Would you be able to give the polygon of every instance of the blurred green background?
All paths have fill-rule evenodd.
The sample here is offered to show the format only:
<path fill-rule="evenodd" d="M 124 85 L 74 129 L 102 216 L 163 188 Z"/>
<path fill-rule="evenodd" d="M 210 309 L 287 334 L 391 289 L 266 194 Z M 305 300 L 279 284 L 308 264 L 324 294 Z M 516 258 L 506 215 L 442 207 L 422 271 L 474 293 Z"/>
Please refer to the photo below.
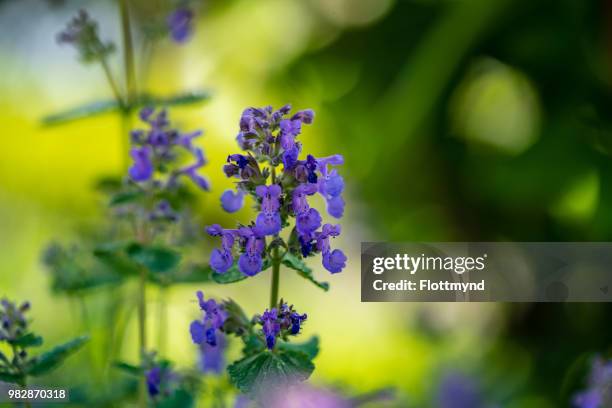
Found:
<path fill-rule="evenodd" d="M 202 195 L 198 208 L 201 226 L 215 222 L 230 225 L 234 220 L 219 209 L 219 195 L 231 185 L 220 170 L 227 154 L 236 151 L 237 121 L 244 107 L 292 103 L 297 109 L 314 108 L 316 123 L 304 130 L 301 140 L 315 156 L 342 153 L 347 161 L 342 171 L 347 185 L 347 209 L 339 246 L 349 255 L 348 269 L 332 277 L 313 259 L 316 277 L 330 281 L 333 289 L 324 294 L 291 274 L 282 277 L 281 294 L 309 313 L 306 334 L 320 333 L 323 345 L 312 382 L 357 394 L 388 386 L 397 387 L 400 406 L 431 406 L 441 375 L 456 370 L 474 379 L 486 400 L 504 407 L 563 407 L 580 383 L 580 362 L 591 353 L 610 351 L 612 319 L 609 305 L 568 304 L 360 304 L 359 250 L 361 241 L 387 240 L 400 241 L 604 241 L 612 238 L 612 6 L 606 1 L 537 0 L 208 0 L 199 7 L 194 39 L 182 47 L 163 42 L 153 55 L 145 86 L 160 95 L 196 88 L 211 91 L 212 99 L 199 106 L 174 108 L 171 116 L 185 129 L 205 128 L 205 136 L 199 140 L 210 161 L 204 172 L 212 180 L 213 192 Z M 116 3 L 109 1 L 0 0 L 0 122 L 2 131 L 0 165 L 0 295 L 33 301 L 34 328 L 52 342 L 83 331 L 75 305 L 64 297 L 51 295 L 49 278 L 39 259 L 48 242 L 78 240 L 80 232 L 101 222 L 101 197 L 92 187 L 99 176 L 119 173 L 122 163 L 119 118 L 110 114 L 61 126 L 42 126 L 41 117 L 83 103 L 111 96 L 99 67 L 78 65 L 73 49 L 56 45 L 55 36 L 77 9 L 84 6 L 99 23 L 102 38 L 119 39 Z M 190 285 L 170 289 L 168 355 L 180 365 L 192 365 L 197 353 L 186 331 L 196 312 L 192 294 L 200 286 Z M 266 307 L 269 275 L 263 274 L 230 287 L 206 286 L 203 290 L 213 296 L 237 298 L 252 313 Z M 109 323 L 94 296 L 87 304 L 93 345 L 102 345 Z M 87 354 L 85 350 L 50 380 L 63 385 L 79 379 Z M 136 344 L 126 339 L 123 355 L 134 356 Z M 154 309 L 157 291 L 150 289 L 149 302 Z M 205 259 L 211 246 L 201 246 L 201 257 Z M 135 337 L 135 325 L 131 325 L 126 338 Z"/>

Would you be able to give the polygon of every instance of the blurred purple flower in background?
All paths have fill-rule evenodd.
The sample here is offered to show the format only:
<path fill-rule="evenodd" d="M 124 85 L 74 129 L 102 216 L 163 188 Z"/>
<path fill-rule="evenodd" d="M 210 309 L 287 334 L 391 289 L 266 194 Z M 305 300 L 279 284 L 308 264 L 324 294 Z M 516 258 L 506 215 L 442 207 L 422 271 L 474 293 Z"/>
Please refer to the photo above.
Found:
<path fill-rule="evenodd" d="M 573 401 L 573 405 L 577 408 L 601 408 L 608 407 L 612 402 L 612 360 L 604 360 L 602 357 L 597 357 L 593 360 L 586 389 L 575 395 Z"/>
<path fill-rule="evenodd" d="M 194 13 L 191 9 L 184 7 L 179 7 L 170 14 L 167 19 L 167 23 L 171 38 L 177 43 L 184 43 L 189 40 L 193 32 L 193 27 Z"/>
<path fill-rule="evenodd" d="M 15 303 L 11 302 L 7 299 L 2 299 L 0 302 L 0 341 L 12 341 L 27 333 L 28 324 L 24 314 L 30 309 L 30 302 L 24 302 L 18 306 Z"/>
<path fill-rule="evenodd" d="M 107 56 L 115 51 L 115 45 L 111 42 L 102 42 L 98 34 L 98 26 L 97 22 L 91 19 L 85 10 L 80 10 L 76 16 L 69 22 L 64 30 L 57 35 L 57 41 L 61 44 L 68 44 L 74 46 L 77 50 L 81 61 L 87 63 L 104 60 Z"/>
<path fill-rule="evenodd" d="M 202 342 L 200 345 L 200 370 L 204 373 L 222 374 L 224 370 L 226 362 L 225 359 L 225 353 L 227 345 L 226 336 L 222 333 L 218 333 L 216 341 L 216 346 L 213 346 L 206 342 Z"/>
<path fill-rule="evenodd" d="M 439 408 L 477 408 L 484 407 L 481 391 L 477 383 L 470 377 L 460 373 L 453 372 L 445 374 L 439 385 L 437 392 L 437 400 L 435 406 Z"/>
<path fill-rule="evenodd" d="M 218 304 L 214 299 L 209 299 L 205 301 L 203 293 L 198 290 L 197 295 L 200 308 L 205 313 L 201 321 L 197 320 L 193 321 L 190 326 L 190 331 L 193 342 L 199 344 L 206 343 L 211 346 L 217 346 L 217 332 L 222 328 L 227 316 L 223 306 Z"/>

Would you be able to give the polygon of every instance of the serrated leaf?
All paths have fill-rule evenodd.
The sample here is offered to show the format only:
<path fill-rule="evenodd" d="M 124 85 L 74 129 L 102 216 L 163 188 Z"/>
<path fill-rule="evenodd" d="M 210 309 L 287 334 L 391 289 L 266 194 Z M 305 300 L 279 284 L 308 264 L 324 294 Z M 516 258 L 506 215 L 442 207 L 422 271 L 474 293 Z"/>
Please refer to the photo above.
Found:
<path fill-rule="evenodd" d="M 305 264 L 302 260 L 298 258 L 294 255 L 289 252 L 287 252 L 283 258 L 282 264 L 290 268 L 295 270 L 299 275 L 308 280 L 317 286 L 325 291 L 329 291 L 329 283 L 317 281 L 314 277 L 312 269 Z"/>
<path fill-rule="evenodd" d="M 126 248 L 127 255 L 135 262 L 145 267 L 150 271 L 156 273 L 162 273 L 170 270 L 177 266 L 180 261 L 181 257 L 180 253 L 172 249 L 159 245 L 153 245 L 149 246 L 135 243 Z"/>
<path fill-rule="evenodd" d="M 302 352 L 307 355 L 310 359 L 314 359 L 318 355 L 319 351 L 319 338 L 316 336 L 312 336 L 308 341 L 300 343 L 279 342 L 277 347 L 283 350 L 294 351 Z"/>
<path fill-rule="evenodd" d="M 113 366 L 118 369 L 122 371 L 131 375 L 138 376 L 142 375 L 143 371 L 141 367 L 133 365 L 130 364 L 125 362 L 120 361 L 114 363 Z"/>
<path fill-rule="evenodd" d="M 251 355 L 259 353 L 266 350 L 266 345 L 264 340 L 259 336 L 255 334 L 251 334 L 242 338 L 244 345 L 242 352 L 245 355 Z"/>
<path fill-rule="evenodd" d="M 39 346 L 43 344 L 43 338 L 32 333 L 28 333 L 14 340 L 9 341 L 10 344 L 24 348 L 29 347 L 34 347 Z"/>
<path fill-rule="evenodd" d="M 314 369 L 314 365 L 306 354 L 301 352 L 290 350 L 279 350 L 278 352 L 262 351 L 264 352 L 249 356 L 235 362 L 228 367 L 228 372 L 232 383 L 238 387 L 241 392 L 258 394 L 260 389 L 268 389 L 271 387 L 284 387 L 308 379 Z"/>
<path fill-rule="evenodd" d="M 102 101 L 98 101 L 86 104 L 57 113 L 46 116 L 42 120 L 43 125 L 55 125 L 72 121 L 84 118 L 91 117 L 106 113 L 120 110 L 120 104 L 115 100 L 104 100 Z"/>
<path fill-rule="evenodd" d="M 50 350 L 40 355 L 33 358 L 30 362 L 26 370 L 27 375 L 36 376 L 45 374 L 53 370 L 63 363 L 65 359 L 79 350 L 89 340 L 89 336 L 81 336 L 59 346 L 57 346 Z"/>
<path fill-rule="evenodd" d="M 143 191 L 138 190 L 135 191 L 120 192 L 112 196 L 108 206 L 112 207 L 115 206 L 129 203 L 137 201 L 146 195 Z"/>

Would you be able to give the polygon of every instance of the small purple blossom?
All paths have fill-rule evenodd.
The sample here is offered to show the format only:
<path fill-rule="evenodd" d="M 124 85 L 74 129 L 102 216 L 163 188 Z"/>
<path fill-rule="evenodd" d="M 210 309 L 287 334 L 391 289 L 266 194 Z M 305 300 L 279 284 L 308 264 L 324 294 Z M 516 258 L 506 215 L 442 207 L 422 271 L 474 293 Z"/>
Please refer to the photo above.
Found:
<path fill-rule="evenodd" d="M 262 332 L 265 338 L 267 348 L 270 350 L 274 349 L 278 337 L 285 335 L 296 335 L 300 332 L 302 324 L 307 318 L 307 314 L 300 314 L 295 311 L 292 306 L 288 306 L 287 303 L 281 301 L 279 308 L 266 309 L 264 313 L 257 319 L 262 327 Z"/>
<path fill-rule="evenodd" d="M 146 380 L 148 392 L 151 397 L 154 397 L 160 394 L 160 389 L 162 381 L 162 370 L 159 366 L 155 366 L 146 372 Z"/>
<path fill-rule="evenodd" d="M 244 204 L 244 192 L 240 191 L 235 192 L 231 190 L 226 190 L 221 196 L 221 203 L 222 207 L 226 212 L 231 213 L 237 212 L 241 209 Z"/>
<path fill-rule="evenodd" d="M 130 154 L 134 162 L 130 168 L 128 174 L 133 181 L 138 183 L 154 181 L 165 189 L 172 189 L 176 187 L 180 176 L 186 176 L 197 186 L 206 191 L 210 189 L 209 182 L 198 171 L 207 163 L 203 150 L 194 146 L 193 139 L 201 135 L 201 130 L 184 134 L 175 129 L 171 128 L 167 111 L 163 109 L 157 112 L 151 108 L 143 108 L 139 115 L 142 121 L 148 124 L 149 130 L 132 130 L 131 135 L 132 148 Z M 186 155 L 192 157 L 191 163 L 180 167 L 178 162 L 181 157 Z"/>
<path fill-rule="evenodd" d="M 280 186 L 273 184 L 269 186 L 261 185 L 256 188 L 256 194 L 261 200 L 261 211 L 257 217 L 256 222 L 256 226 L 262 231 L 264 235 L 274 235 L 281 231 L 281 220 L 279 212 L 280 205 L 279 198 L 282 191 Z"/>
<path fill-rule="evenodd" d="M 130 155 L 134 161 L 133 165 L 128 170 L 131 179 L 137 182 L 142 182 L 150 180 L 153 175 L 153 164 L 151 160 L 151 150 L 145 146 L 141 148 L 131 148 Z"/>
<path fill-rule="evenodd" d="M 104 60 L 109 55 L 115 51 L 115 45 L 111 42 L 102 42 L 98 34 L 98 25 L 96 21 L 92 20 L 85 10 L 80 10 L 76 16 L 69 22 L 64 30 L 57 35 L 57 41 L 61 44 L 68 44 L 74 46 L 78 51 L 80 60 L 85 63 Z"/>
<path fill-rule="evenodd" d="M 190 326 L 190 331 L 192 339 L 195 344 L 199 344 L 206 343 L 213 347 L 217 345 L 217 331 L 220 331 L 224 323 L 227 318 L 227 314 L 222 305 L 220 305 L 213 299 L 209 299 L 205 301 L 203 293 L 198 290 L 197 295 L 200 308 L 204 313 L 203 319 L 193 321 Z"/>
<path fill-rule="evenodd" d="M 25 314 L 30 308 L 30 302 L 24 302 L 18 306 L 15 303 L 11 302 L 7 299 L 2 299 L 0 302 L 0 341 L 10 341 L 14 340 L 27 333 L 28 325 Z"/>
<path fill-rule="evenodd" d="M 598 408 L 606 406 L 612 402 L 612 360 L 605 360 L 600 357 L 596 357 L 592 363 L 591 370 L 588 381 L 587 388 L 574 396 L 573 402 L 573 406 L 577 408 Z"/>
<path fill-rule="evenodd" d="M 193 25 L 194 15 L 193 11 L 185 7 L 179 7 L 168 16 L 167 23 L 171 38 L 177 43 L 185 43 L 191 36 L 193 32 Z"/>

